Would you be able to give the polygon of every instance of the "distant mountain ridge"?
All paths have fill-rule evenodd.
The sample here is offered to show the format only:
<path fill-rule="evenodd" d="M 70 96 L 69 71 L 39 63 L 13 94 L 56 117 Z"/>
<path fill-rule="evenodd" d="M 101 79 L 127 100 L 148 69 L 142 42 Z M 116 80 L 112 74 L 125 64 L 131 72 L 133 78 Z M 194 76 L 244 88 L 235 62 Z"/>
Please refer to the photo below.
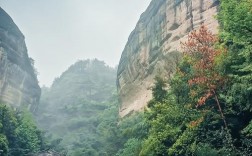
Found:
<path fill-rule="evenodd" d="M 42 88 L 41 102 L 36 113 L 37 122 L 42 129 L 57 138 L 62 138 L 62 145 L 68 149 L 71 153 L 72 148 L 71 147 L 81 143 L 83 144 L 97 134 L 96 129 L 98 117 L 102 112 L 110 106 L 109 101 L 116 89 L 116 69 L 108 66 L 102 61 L 95 59 L 93 60 L 81 60 L 70 66 L 60 77 L 55 79 L 55 80 L 50 88 Z"/>

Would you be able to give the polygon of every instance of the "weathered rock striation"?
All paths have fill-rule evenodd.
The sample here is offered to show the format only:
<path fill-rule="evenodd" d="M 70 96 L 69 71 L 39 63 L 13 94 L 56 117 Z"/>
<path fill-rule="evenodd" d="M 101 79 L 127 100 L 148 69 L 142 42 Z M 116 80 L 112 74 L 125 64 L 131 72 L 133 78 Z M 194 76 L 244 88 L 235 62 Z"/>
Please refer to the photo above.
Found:
<path fill-rule="evenodd" d="M 157 74 L 165 73 L 165 75 L 169 75 L 173 72 L 179 56 L 177 52 L 180 48 L 180 42 L 185 39 L 189 32 L 199 27 L 203 22 L 213 33 L 217 32 L 218 21 L 213 17 L 218 13 L 219 0 L 152 0 L 152 1 L 147 9 L 141 16 L 135 28 L 129 37 L 128 41 L 122 54 L 118 69 L 117 78 L 117 84 L 122 104 L 120 110 L 120 114 L 122 117 L 133 111 L 138 111 L 143 109 L 151 98 L 151 87 L 153 86 L 154 78 Z"/>
<path fill-rule="evenodd" d="M 15 108 L 22 106 L 27 106 L 31 111 L 35 109 L 40 97 L 40 92 L 41 92 L 35 72 L 33 65 L 33 60 L 28 57 L 24 36 L 21 32 L 8 14 L 0 7 L 0 101 L 9 105 Z"/>

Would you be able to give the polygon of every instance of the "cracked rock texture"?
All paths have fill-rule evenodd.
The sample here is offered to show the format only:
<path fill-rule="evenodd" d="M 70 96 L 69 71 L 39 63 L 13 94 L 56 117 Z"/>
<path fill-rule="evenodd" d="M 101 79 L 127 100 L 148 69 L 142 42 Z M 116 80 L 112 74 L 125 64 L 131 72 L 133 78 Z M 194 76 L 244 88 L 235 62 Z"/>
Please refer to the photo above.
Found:
<path fill-rule="evenodd" d="M 120 116 L 122 117 L 135 111 L 140 111 L 146 106 L 148 101 L 152 98 L 151 89 L 153 85 L 155 75 L 160 74 L 170 75 L 175 69 L 175 65 L 179 58 L 178 52 L 180 48 L 180 42 L 184 40 L 188 34 L 188 33 L 197 28 L 203 23 L 215 34 L 217 31 L 218 23 L 214 16 L 218 13 L 219 0 L 152 0 L 152 1 L 147 9 L 141 16 L 135 28 L 128 38 L 128 41 L 122 53 L 118 69 L 117 78 L 117 86 L 122 104 L 120 110 Z"/>
<path fill-rule="evenodd" d="M 0 102 L 10 105 L 14 108 L 18 108 L 22 106 L 28 107 L 31 111 L 35 110 L 39 100 L 41 91 L 38 82 L 33 65 L 33 60 L 28 57 L 26 45 L 24 36 L 21 32 L 8 14 L 0 7 Z"/>

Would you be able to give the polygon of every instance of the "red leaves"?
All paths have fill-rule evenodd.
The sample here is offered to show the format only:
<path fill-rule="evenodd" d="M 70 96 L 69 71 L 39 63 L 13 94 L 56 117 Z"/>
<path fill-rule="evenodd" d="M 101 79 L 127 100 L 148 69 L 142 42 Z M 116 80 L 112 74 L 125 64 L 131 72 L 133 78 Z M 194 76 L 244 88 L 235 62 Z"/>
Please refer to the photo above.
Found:
<path fill-rule="evenodd" d="M 225 77 L 219 74 L 218 70 L 216 68 L 215 59 L 219 56 L 224 52 L 226 52 L 225 49 L 215 49 L 215 45 L 219 39 L 209 31 L 207 29 L 203 24 L 198 31 L 194 31 L 188 35 L 188 42 L 181 43 L 184 55 L 192 69 L 192 73 L 188 73 L 191 78 L 188 81 L 188 83 L 191 88 L 190 95 L 191 93 L 192 98 L 198 98 L 197 102 L 196 107 L 200 107 L 206 103 L 208 99 L 212 98 L 215 99 L 217 105 L 226 128 L 227 124 L 219 101 L 216 93 L 217 87 L 222 86 L 225 82 Z M 190 126 L 193 127 L 197 126 L 202 120 L 191 121 Z"/>
<path fill-rule="evenodd" d="M 190 122 L 189 127 L 194 128 L 192 127 L 196 127 L 205 119 L 202 117 L 194 121 L 192 121 Z"/>
<path fill-rule="evenodd" d="M 194 78 L 189 80 L 188 83 L 191 87 L 193 84 L 203 84 L 207 83 L 208 79 L 205 77 L 196 77 Z"/>
<path fill-rule="evenodd" d="M 197 94 L 199 95 L 204 95 L 199 98 L 199 99 L 196 107 L 204 105 L 207 100 L 213 96 L 213 92 L 222 81 L 223 79 L 220 75 L 215 69 L 215 58 L 221 54 L 221 50 L 215 48 L 215 45 L 218 40 L 218 38 L 209 31 L 207 29 L 203 24 L 198 31 L 194 31 L 188 35 L 188 39 L 186 42 L 182 43 L 183 54 L 190 59 L 189 64 L 190 62 L 192 69 L 193 67 L 193 73 L 192 77 L 188 82 L 189 86 L 193 87 L 194 86 L 198 86 L 203 91 L 200 93 Z"/>
<path fill-rule="evenodd" d="M 204 103 L 205 105 L 206 100 L 213 96 L 213 93 L 210 91 L 208 91 L 207 94 L 203 95 L 205 96 L 200 97 L 200 99 L 198 101 L 197 107 L 202 106 Z"/>
<path fill-rule="evenodd" d="M 194 67 L 199 70 L 202 69 L 210 69 L 213 67 L 214 63 L 214 59 L 217 54 L 218 56 L 219 51 L 214 48 L 215 43 L 218 41 L 218 38 L 209 31 L 207 29 L 203 24 L 198 31 L 194 31 L 188 35 L 188 41 L 183 43 L 182 44 L 181 42 L 184 55 L 186 55 L 192 58 L 193 59 L 192 62 Z"/>

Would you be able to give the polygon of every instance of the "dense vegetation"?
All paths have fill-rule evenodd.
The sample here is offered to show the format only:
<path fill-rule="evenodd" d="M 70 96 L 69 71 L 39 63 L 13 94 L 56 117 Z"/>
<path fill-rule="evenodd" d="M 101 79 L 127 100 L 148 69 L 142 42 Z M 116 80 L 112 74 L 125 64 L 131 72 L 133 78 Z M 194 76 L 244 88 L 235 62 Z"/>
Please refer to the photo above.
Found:
<path fill-rule="evenodd" d="M 112 124 L 117 124 L 117 118 L 116 120 L 118 109 L 118 102 L 115 94 L 116 90 L 116 69 L 106 66 L 104 62 L 96 59 L 92 60 L 85 60 L 76 62 L 58 78 L 57 77 L 50 88 L 42 88 L 41 102 L 36 113 L 36 117 L 40 127 L 48 132 L 47 135 L 51 140 L 53 145 L 52 146 L 56 150 L 69 155 L 95 155 L 102 151 L 102 145 L 107 145 L 101 141 L 102 133 L 110 133 L 103 127 L 107 127 Z M 108 124 L 107 120 L 112 120 Z M 104 134 L 104 137 L 109 134 Z M 112 152 L 113 147 L 110 147 Z M 103 117 L 107 115 L 105 119 Z"/>
<path fill-rule="evenodd" d="M 180 64 L 178 64 L 177 70 L 171 79 L 165 80 L 161 77 L 156 77 L 156 84 L 153 90 L 153 98 L 149 103 L 149 109 L 145 111 L 145 121 L 148 128 L 148 133 L 141 139 L 132 138 L 128 140 L 123 151 L 134 151 L 137 153 L 120 155 L 140 155 L 144 156 L 163 155 L 197 155 L 201 156 L 230 155 L 251 155 L 252 151 L 252 87 L 252 0 L 221 0 L 221 10 L 218 16 L 220 24 L 220 30 L 218 36 L 213 35 L 204 25 L 197 31 L 192 32 L 188 37 L 188 41 L 182 43 L 183 57 Z M 169 91 L 166 91 L 167 86 L 169 87 Z M 136 146 L 140 148 L 135 149 Z"/>
<path fill-rule="evenodd" d="M 68 150 L 68 155 L 81 156 L 112 155 L 123 156 L 186 155 L 212 155 L 250 155 L 252 151 L 252 87 L 252 28 L 252 0 L 222 0 L 218 17 L 220 28 L 218 35 L 213 35 L 203 24 L 198 31 L 194 31 L 188 36 L 188 40 L 182 44 L 182 60 L 177 62 L 176 72 L 172 76 L 156 77 L 156 82 L 153 91 L 153 99 L 148 103 L 148 107 L 143 113 L 136 113 L 123 119 L 118 118 L 118 101 L 116 95 L 111 96 L 114 89 L 115 77 L 102 81 L 107 76 L 115 74 L 113 70 L 108 68 L 97 59 L 89 71 L 85 68 L 91 61 L 81 61 L 72 66 L 56 80 L 50 89 L 44 89 L 41 104 L 39 121 L 41 125 L 62 140 L 61 145 Z"/>
<path fill-rule="evenodd" d="M 14 111 L 4 105 L 0 105 L 0 155 L 26 155 L 53 148 L 64 155 L 77 156 L 127 156 L 192 155 L 203 156 L 242 155 L 251 155 L 252 151 L 252 21 L 252 0 L 221 0 L 220 12 L 218 18 L 220 25 L 219 35 L 213 35 L 203 24 L 198 31 L 191 32 L 186 42 L 182 43 L 182 56 L 181 61 L 176 61 L 175 73 L 171 75 L 173 71 L 163 72 L 170 74 L 162 77 L 157 75 L 153 93 L 153 98 L 144 112 L 132 114 L 120 120 L 118 114 L 119 104 L 115 85 L 116 69 L 106 66 L 104 62 L 97 60 L 89 60 L 79 61 L 73 65 L 58 78 L 54 82 L 50 88 L 43 87 L 41 101 L 35 116 L 40 127 L 46 131 L 46 138 L 51 141 L 46 143 L 44 135 L 37 128 L 32 120 L 32 116 L 26 111 Z M 181 53 L 173 54 L 177 56 Z"/>
<path fill-rule="evenodd" d="M 31 155 L 36 152 L 45 150 L 45 149 L 49 147 L 43 136 L 43 133 L 37 128 L 32 116 L 28 111 L 14 111 L 6 105 L 0 104 L 0 155 L 3 156 L 11 155 L 12 156 L 16 156 Z"/>

